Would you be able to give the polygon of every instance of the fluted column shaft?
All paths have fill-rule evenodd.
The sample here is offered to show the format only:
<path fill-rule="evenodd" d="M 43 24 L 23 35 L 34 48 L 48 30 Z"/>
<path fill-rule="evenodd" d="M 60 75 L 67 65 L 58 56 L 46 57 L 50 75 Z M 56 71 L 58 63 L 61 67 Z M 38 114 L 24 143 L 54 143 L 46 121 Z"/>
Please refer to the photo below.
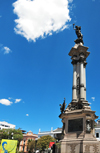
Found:
<path fill-rule="evenodd" d="M 76 101 L 77 97 L 76 96 L 76 64 L 77 63 L 73 64 L 73 85 L 72 90 L 73 88 L 72 95 L 72 100 L 75 101 Z"/>
<path fill-rule="evenodd" d="M 80 65 L 80 100 L 83 100 L 84 98 L 84 73 L 83 60 L 81 60 Z"/>
<path fill-rule="evenodd" d="M 86 70 L 84 65 L 84 98 L 86 101 Z"/>
<path fill-rule="evenodd" d="M 77 76 L 76 74 L 77 78 L 76 77 L 77 84 L 77 100 L 79 100 L 80 96 L 80 64 L 78 60 L 77 65 Z"/>

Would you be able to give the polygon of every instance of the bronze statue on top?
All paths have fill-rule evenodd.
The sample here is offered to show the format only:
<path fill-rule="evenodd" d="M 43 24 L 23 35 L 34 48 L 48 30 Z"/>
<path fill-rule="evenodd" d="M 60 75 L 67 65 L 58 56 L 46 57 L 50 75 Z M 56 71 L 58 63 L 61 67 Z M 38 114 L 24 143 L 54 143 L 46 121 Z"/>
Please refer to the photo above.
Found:
<path fill-rule="evenodd" d="M 73 24 L 73 28 L 75 31 L 78 38 L 78 39 L 75 40 L 76 45 L 77 44 L 80 43 L 80 42 L 84 44 L 83 40 L 83 36 L 81 32 L 81 26 L 76 26 L 75 25 L 76 24 Z M 76 27 L 74 29 L 74 25 Z"/>

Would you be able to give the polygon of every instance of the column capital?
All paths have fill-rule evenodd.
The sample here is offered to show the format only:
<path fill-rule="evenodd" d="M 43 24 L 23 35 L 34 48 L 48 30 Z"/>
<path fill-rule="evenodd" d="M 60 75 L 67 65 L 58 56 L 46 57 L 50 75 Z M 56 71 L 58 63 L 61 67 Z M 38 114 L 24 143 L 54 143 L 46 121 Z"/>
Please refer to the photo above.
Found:
<path fill-rule="evenodd" d="M 76 63 L 77 65 L 77 60 L 72 60 L 71 64 L 75 65 Z"/>
<path fill-rule="evenodd" d="M 78 55 L 80 56 L 79 61 L 80 62 L 84 62 L 85 61 L 85 57 L 83 52 L 82 52 Z"/>
<path fill-rule="evenodd" d="M 86 67 L 87 63 L 85 59 L 84 63 L 84 67 Z"/>
<path fill-rule="evenodd" d="M 84 53 L 82 52 L 78 54 L 80 55 L 78 56 L 84 56 Z"/>
<path fill-rule="evenodd" d="M 79 60 L 80 63 L 82 63 L 86 60 L 85 59 L 84 57 L 80 57 Z"/>
<path fill-rule="evenodd" d="M 72 60 L 76 60 L 77 56 L 78 55 L 73 55 L 72 58 Z"/>

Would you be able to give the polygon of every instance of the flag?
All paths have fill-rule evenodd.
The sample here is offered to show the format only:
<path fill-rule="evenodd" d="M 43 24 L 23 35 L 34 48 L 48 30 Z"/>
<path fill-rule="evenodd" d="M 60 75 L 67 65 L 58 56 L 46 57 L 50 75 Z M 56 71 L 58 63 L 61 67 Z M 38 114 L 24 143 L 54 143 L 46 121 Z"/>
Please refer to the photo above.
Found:
<path fill-rule="evenodd" d="M 15 140 L 2 139 L 0 149 L 0 153 L 16 153 L 17 143 L 19 141 Z"/>
<path fill-rule="evenodd" d="M 50 148 L 56 143 L 54 142 L 50 142 L 49 144 L 49 148 Z"/>

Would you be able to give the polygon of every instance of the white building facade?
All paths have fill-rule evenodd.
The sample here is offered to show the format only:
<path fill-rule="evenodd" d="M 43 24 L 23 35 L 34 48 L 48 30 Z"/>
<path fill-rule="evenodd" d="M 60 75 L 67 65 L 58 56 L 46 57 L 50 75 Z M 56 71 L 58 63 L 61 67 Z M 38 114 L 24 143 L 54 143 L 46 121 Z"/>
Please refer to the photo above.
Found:
<path fill-rule="evenodd" d="M 15 129 L 16 126 L 7 122 L 3 121 L 0 121 L 0 130 L 5 129 Z"/>
<path fill-rule="evenodd" d="M 97 120 L 95 128 L 95 135 L 98 141 L 100 141 L 100 120 Z"/>
<path fill-rule="evenodd" d="M 39 138 L 43 136 L 50 135 L 50 136 L 59 140 L 63 137 L 62 130 L 62 128 L 58 128 L 54 130 L 53 129 L 52 127 L 51 130 L 52 131 L 45 131 L 41 132 L 39 128 L 38 137 Z"/>

